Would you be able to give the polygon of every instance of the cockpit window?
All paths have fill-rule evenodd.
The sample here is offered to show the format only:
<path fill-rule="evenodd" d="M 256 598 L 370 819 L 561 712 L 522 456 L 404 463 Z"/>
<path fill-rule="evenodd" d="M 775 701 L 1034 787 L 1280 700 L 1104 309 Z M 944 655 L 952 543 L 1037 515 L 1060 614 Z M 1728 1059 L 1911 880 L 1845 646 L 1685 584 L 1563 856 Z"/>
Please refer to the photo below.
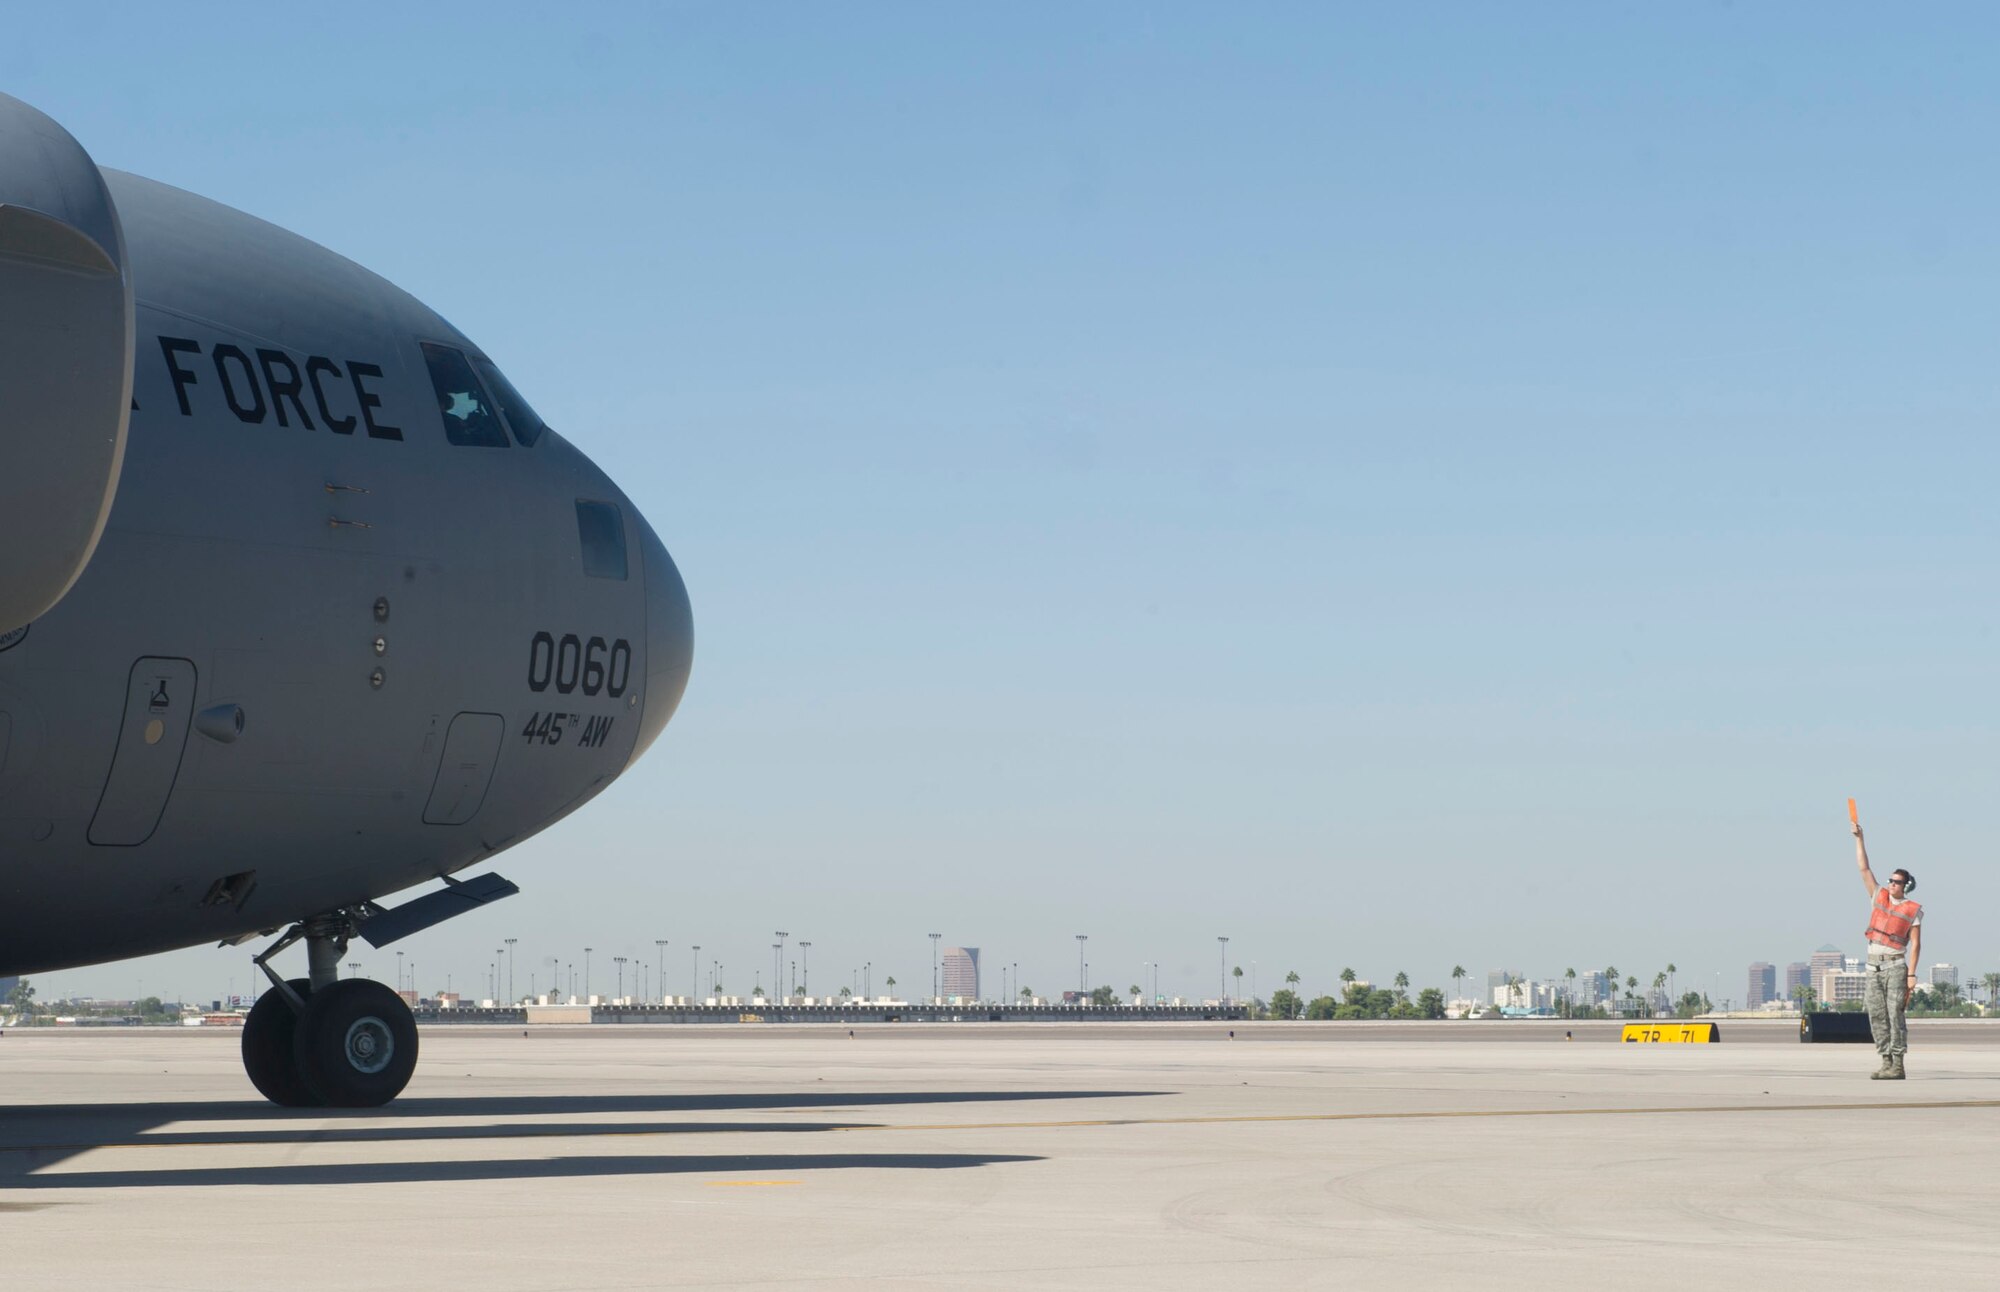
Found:
<path fill-rule="evenodd" d="M 578 499 L 575 504 L 579 529 L 584 573 L 591 577 L 623 580 L 627 578 L 627 558 L 622 513 L 615 504 Z"/>
<path fill-rule="evenodd" d="M 498 403 L 499 409 L 516 440 L 522 447 L 533 447 L 547 426 L 505 376 L 489 361 L 475 357 L 473 364 Z"/>
<path fill-rule="evenodd" d="M 450 347 L 428 343 L 421 343 L 447 438 L 451 444 L 490 447 L 509 447 L 509 442 L 489 398 L 463 353 Z"/>

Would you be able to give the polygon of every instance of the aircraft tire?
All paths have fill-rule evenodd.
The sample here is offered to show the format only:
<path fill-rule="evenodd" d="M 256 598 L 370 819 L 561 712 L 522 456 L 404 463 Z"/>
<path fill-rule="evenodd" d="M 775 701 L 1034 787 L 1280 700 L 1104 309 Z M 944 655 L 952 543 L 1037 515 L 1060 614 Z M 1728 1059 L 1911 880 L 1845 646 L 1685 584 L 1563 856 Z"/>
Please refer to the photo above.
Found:
<path fill-rule="evenodd" d="M 259 996 L 244 1023 L 241 1045 L 244 1067 L 254 1087 L 270 1101 L 283 1107 L 308 1107 L 319 1102 L 304 1083 L 295 1058 L 295 1030 L 299 1015 L 281 992 L 271 990 Z M 310 999 L 310 980 L 296 978 L 287 984 L 301 996 Z"/>
<path fill-rule="evenodd" d="M 400 996 L 373 979 L 341 979 L 309 997 L 306 1010 L 299 1016 L 293 1043 L 297 1068 L 306 1088 L 320 1105 L 335 1107 L 376 1107 L 395 1099 L 413 1075 L 419 1049 L 414 1017 Z"/>

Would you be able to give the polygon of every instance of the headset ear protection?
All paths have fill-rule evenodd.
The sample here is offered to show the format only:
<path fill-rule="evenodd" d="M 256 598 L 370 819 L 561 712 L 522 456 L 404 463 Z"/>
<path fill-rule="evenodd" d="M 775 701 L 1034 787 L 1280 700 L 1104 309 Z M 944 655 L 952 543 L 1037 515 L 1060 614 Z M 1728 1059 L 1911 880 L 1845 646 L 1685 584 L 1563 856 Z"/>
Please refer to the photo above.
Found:
<path fill-rule="evenodd" d="M 1914 892 L 1917 886 L 1917 882 L 1913 874 L 1905 870 L 1901 871 L 1905 879 L 1904 885 L 1906 897 Z"/>

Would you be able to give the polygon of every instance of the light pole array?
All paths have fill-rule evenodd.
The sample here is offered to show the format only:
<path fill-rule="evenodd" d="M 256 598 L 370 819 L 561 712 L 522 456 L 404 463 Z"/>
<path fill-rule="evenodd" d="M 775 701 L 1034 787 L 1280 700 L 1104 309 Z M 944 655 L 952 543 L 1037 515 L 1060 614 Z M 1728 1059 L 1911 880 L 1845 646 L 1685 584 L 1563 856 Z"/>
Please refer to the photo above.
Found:
<path fill-rule="evenodd" d="M 656 965 L 660 971 L 658 983 L 661 991 L 662 1002 L 664 1006 L 666 996 L 665 979 L 664 950 L 669 941 L 660 938 L 656 942 L 657 953 L 656 958 Z"/>
<path fill-rule="evenodd" d="M 933 989 L 931 1003 L 936 1005 L 939 995 L 938 960 L 938 945 L 941 934 L 934 932 L 927 935 L 932 942 L 933 954 Z"/>
<path fill-rule="evenodd" d="M 590 997 L 590 957 L 594 948 L 584 947 L 585 961 L 584 986 L 584 997 L 587 1004 Z"/>
<path fill-rule="evenodd" d="M 622 981 L 623 967 L 628 960 L 627 956 L 614 956 L 613 959 L 617 966 L 617 983 L 616 994 L 619 999 L 623 997 Z"/>
<path fill-rule="evenodd" d="M 507 949 L 507 967 L 508 1003 L 510 1007 L 518 1003 L 518 999 L 515 995 L 514 988 L 513 968 L 514 962 L 514 947 L 518 939 L 510 937 L 502 939 Z"/>
<path fill-rule="evenodd" d="M 801 956 L 802 990 L 804 995 L 810 996 L 809 969 L 809 952 L 812 942 L 808 940 L 800 940 Z"/>
<path fill-rule="evenodd" d="M 1085 957 L 1085 945 L 1088 935 L 1079 934 L 1075 936 L 1078 943 L 1080 991 L 1083 995 L 1088 995 L 1087 968 Z"/>
<path fill-rule="evenodd" d="M 1228 989 L 1227 946 L 1229 940 L 1228 936 L 1218 936 L 1220 951 L 1222 991 L 1221 1000 L 1224 1005 L 1229 1004 Z"/>
<path fill-rule="evenodd" d="M 786 985 L 783 978 L 784 960 L 784 946 L 789 934 L 785 931 L 776 931 L 775 936 L 779 939 L 776 948 L 777 954 L 774 960 L 774 990 L 780 999 L 788 997 L 789 992 L 785 990 Z"/>

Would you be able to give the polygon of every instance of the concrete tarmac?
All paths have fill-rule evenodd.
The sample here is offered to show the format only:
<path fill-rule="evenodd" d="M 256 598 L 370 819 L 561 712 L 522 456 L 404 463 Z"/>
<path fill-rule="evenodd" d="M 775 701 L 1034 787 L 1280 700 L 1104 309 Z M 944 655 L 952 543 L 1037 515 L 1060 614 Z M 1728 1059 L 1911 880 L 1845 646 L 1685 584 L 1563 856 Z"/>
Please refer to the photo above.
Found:
<path fill-rule="evenodd" d="M 396 1105 L 364 1113 L 284 1112 L 256 1100 L 239 1068 L 236 1033 L 215 1029 L 7 1031 L 0 1046 L 0 1287 L 260 1290 L 295 1284 L 401 1289 L 877 1288 L 1607 1288 L 1798 1289 L 1887 1284 L 1947 1289 L 1990 1286 L 2000 1268 L 2000 1024 L 1914 1024 L 1910 1081 L 1871 1083 L 1872 1048 L 1797 1044 L 1795 1027 L 1725 1023 L 1723 1045 L 1616 1045 L 1611 1026 L 1472 1022 L 1437 1025 L 1234 1024 L 1147 1025 L 784 1027 L 427 1028 L 417 1078 Z"/>

